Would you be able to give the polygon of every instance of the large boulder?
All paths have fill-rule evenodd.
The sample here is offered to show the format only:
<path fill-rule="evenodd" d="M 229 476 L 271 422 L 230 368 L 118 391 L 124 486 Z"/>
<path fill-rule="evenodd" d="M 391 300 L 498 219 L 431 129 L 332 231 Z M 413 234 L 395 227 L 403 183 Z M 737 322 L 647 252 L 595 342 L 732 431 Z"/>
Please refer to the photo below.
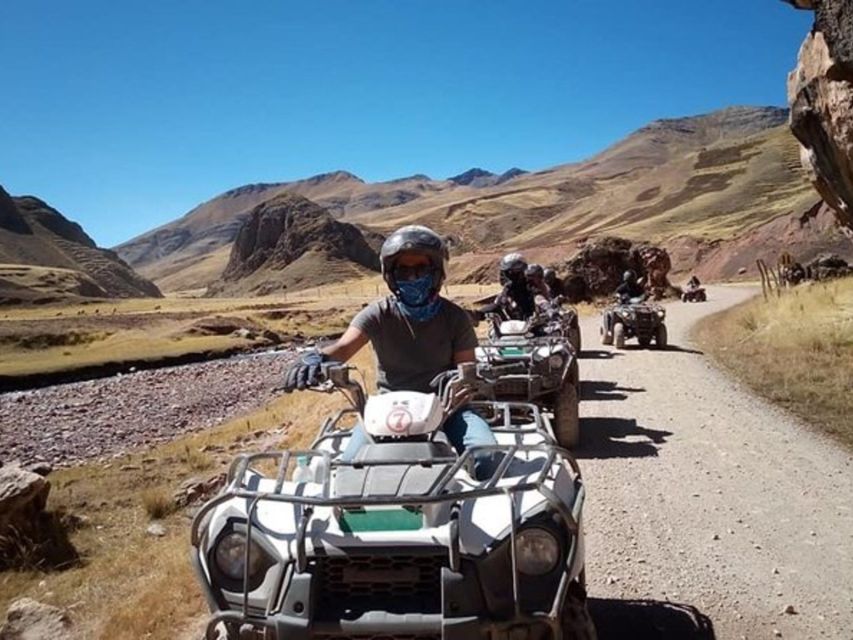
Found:
<path fill-rule="evenodd" d="M 853 2 L 849 0 L 785 0 L 798 8 L 815 10 L 815 24 L 800 49 L 797 67 L 788 76 L 788 97 L 791 108 L 790 121 L 792 131 L 803 147 L 801 156 L 816 188 L 823 198 L 835 211 L 840 221 L 849 228 L 853 228 Z"/>
<path fill-rule="evenodd" d="M 566 262 L 559 270 L 563 278 L 565 295 L 573 302 L 581 301 L 611 295 L 621 282 L 623 273 L 627 270 L 633 270 L 640 276 L 645 278 L 647 289 L 658 297 L 666 294 L 669 289 L 667 275 L 671 268 L 671 260 L 665 249 L 649 244 L 635 244 L 629 240 L 613 237 L 604 237 L 586 243 L 577 255 Z"/>
<path fill-rule="evenodd" d="M 0 629 L 0 640 L 68 640 L 74 637 L 72 633 L 72 622 L 64 611 L 55 607 L 41 603 L 29 598 L 21 598 L 12 602 L 7 612 L 6 622 Z"/>
<path fill-rule="evenodd" d="M 50 484 L 40 475 L 13 464 L 0 467 L 0 539 L 13 528 L 18 533 L 25 534 L 32 531 L 45 507 L 50 488 Z"/>

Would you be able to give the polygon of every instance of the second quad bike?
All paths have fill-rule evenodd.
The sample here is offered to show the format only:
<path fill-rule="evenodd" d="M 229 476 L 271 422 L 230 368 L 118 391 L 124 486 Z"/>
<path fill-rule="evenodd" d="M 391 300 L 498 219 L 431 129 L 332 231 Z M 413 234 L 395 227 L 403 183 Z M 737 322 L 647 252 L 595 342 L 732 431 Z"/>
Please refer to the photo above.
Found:
<path fill-rule="evenodd" d="M 230 468 L 225 489 L 197 512 L 192 527 L 193 562 L 212 614 L 205 633 L 208 640 L 223 636 L 229 640 L 379 639 L 468 640 L 595 640 L 595 630 L 586 606 L 582 514 L 585 492 L 579 468 L 570 453 L 558 446 L 547 418 L 532 403 L 468 402 L 483 393 L 476 365 L 467 363 L 438 382 L 438 393 L 390 392 L 365 398 L 363 388 L 352 380 L 347 366 L 327 367 L 325 390 L 343 390 L 353 405 L 327 420 L 309 450 L 269 452 L 238 456 Z M 469 448 L 458 456 L 440 429 L 444 422 L 462 403 L 485 417 L 500 444 Z M 351 434 L 346 424 L 354 419 L 362 423 L 368 439 L 350 463 L 340 459 Z M 472 472 L 473 458 L 486 453 L 500 458 L 489 477 L 477 479 Z"/>
<path fill-rule="evenodd" d="M 636 338 L 641 347 L 648 347 L 654 341 L 657 347 L 661 349 L 666 348 L 668 339 L 665 321 L 666 311 L 661 305 L 648 302 L 641 298 L 622 299 L 606 309 L 602 317 L 601 336 L 601 342 L 605 345 L 613 345 L 618 349 L 624 349 L 626 339 Z"/>
<path fill-rule="evenodd" d="M 563 332 L 565 327 L 560 319 L 540 314 L 526 321 L 518 320 L 501 321 L 493 319 L 494 330 L 488 340 L 481 341 L 476 350 L 477 361 L 495 380 L 491 390 L 493 399 L 532 402 L 550 411 L 553 416 L 553 425 L 558 444 L 567 448 L 574 448 L 580 440 L 579 419 L 579 370 L 576 352 Z"/>

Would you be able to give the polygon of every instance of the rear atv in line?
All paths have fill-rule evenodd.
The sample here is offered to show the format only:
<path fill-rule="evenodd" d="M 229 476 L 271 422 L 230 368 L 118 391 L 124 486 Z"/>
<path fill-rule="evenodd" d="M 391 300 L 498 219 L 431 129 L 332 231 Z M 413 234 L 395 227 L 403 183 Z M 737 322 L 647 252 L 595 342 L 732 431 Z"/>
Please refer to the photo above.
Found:
<path fill-rule="evenodd" d="M 655 303 L 648 302 L 641 298 L 634 298 L 620 301 L 607 308 L 602 315 L 601 334 L 601 343 L 605 345 L 613 345 L 618 349 L 624 349 L 626 340 L 636 338 L 640 346 L 649 347 L 654 342 L 657 348 L 661 349 L 666 348 L 668 339 L 665 321 L 666 311 L 663 306 Z"/>

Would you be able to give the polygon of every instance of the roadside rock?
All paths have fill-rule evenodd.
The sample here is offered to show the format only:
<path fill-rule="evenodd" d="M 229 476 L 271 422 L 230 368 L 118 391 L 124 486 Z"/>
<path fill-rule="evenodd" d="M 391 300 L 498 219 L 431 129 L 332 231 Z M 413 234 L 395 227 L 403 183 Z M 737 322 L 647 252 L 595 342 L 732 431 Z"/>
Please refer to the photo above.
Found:
<path fill-rule="evenodd" d="M 206 479 L 195 478 L 191 478 L 182 483 L 178 490 L 174 493 L 174 502 L 180 509 L 200 501 L 205 500 L 214 495 L 226 483 L 226 473 L 220 473 L 212 476 Z"/>
<path fill-rule="evenodd" d="M 803 146 L 801 159 L 819 193 L 835 211 L 840 221 L 853 230 L 853 4 L 848 0 L 786 0 L 798 8 L 815 10 L 815 24 L 800 49 L 797 67 L 788 76 L 788 98 L 791 108 L 790 122 L 792 131 Z"/>
<path fill-rule="evenodd" d="M 66 640 L 73 637 L 71 620 L 63 610 L 39 602 L 29 598 L 22 598 L 12 602 L 7 612 L 6 622 L 0 630 L 0 640 Z"/>
<path fill-rule="evenodd" d="M 853 269 L 848 264 L 846 260 L 835 254 L 824 254 L 806 265 L 806 270 L 810 278 L 816 280 L 825 280 L 843 277 L 853 274 Z"/>
<path fill-rule="evenodd" d="M 26 535 L 35 529 L 40 515 L 44 510 L 51 485 L 42 476 L 15 465 L 7 465 L 0 468 L 0 537 L 11 529 L 20 534 Z"/>

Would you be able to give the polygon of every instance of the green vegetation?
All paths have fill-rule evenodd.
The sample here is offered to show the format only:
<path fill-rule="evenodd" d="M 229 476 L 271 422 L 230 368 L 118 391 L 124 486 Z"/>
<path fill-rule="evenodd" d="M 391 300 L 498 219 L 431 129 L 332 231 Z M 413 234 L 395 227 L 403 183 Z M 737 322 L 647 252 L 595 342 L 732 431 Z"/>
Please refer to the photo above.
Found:
<path fill-rule="evenodd" d="M 842 280 L 797 287 L 767 301 L 759 298 L 706 319 L 696 331 L 700 344 L 723 365 L 756 391 L 831 435 L 853 449 L 853 392 L 853 277 Z"/>

